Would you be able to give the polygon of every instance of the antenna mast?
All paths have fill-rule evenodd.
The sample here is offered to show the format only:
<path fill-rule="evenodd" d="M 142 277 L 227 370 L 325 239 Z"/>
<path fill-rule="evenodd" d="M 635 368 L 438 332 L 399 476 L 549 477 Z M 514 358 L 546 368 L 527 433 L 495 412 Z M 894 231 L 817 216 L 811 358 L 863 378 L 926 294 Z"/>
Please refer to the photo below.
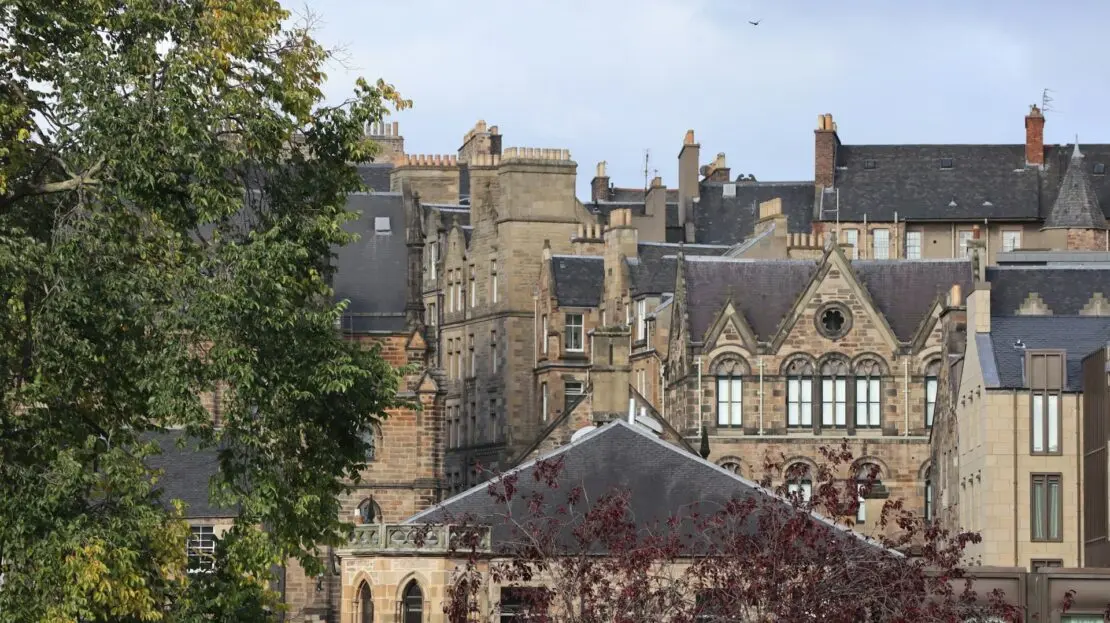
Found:
<path fill-rule="evenodd" d="M 650 149 L 644 149 L 644 167 L 643 171 L 644 177 L 644 192 L 646 197 L 649 187 L 649 175 L 650 153 Z"/>
<path fill-rule="evenodd" d="M 1042 92 L 1042 105 L 1041 107 L 1042 113 L 1052 110 L 1051 105 L 1053 98 L 1049 94 L 1054 91 L 1048 88 L 1044 88 Z"/>

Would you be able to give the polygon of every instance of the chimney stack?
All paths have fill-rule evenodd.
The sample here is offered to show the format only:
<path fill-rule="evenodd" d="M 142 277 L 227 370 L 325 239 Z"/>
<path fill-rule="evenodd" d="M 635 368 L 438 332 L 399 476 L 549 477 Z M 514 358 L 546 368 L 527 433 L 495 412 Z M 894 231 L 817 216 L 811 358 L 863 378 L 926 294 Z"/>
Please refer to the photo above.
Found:
<path fill-rule="evenodd" d="M 718 153 L 713 162 L 703 167 L 701 171 L 707 181 L 722 182 L 730 182 L 730 170 L 726 164 L 726 157 L 724 153 Z"/>
<path fill-rule="evenodd" d="M 835 184 L 835 174 L 838 148 L 840 144 L 835 123 L 831 114 L 826 113 L 818 117 L 818 126 L 815 132 L 815 184 L 818 189 L 825 188 L 832 188 Z"/>
<path fill-rule="evenodd" d="M 1032 105 L 1029 113 L 1025 118 L 1026 139 L 1025 148 L 1026 166 L 1043 167 L 1045 163 L 1044 154 L 1044 131 L 1045 119 L 1041 111 L 1036 105 Z"/>
<path fill-rule="evenodd" d="M 678 218 L 680 226 L 684 226 L 687 221 L 692 219 L 693 201 L 700 196 L 699 176 L 700 144 L 695 141 L 694 131 L 691 129 L 686 132 L 678 157 L 679 161 L 679 195 Z"/>
<path fill-rule="evenodd" d="M 607 174 L 606 165 L 606 161 L 602 161 L 597 164 L 595 177 L 591 180 L 591 198 L 592 202 L 605 201 L 609 199 L 609 192 L 610 178 Z"/>

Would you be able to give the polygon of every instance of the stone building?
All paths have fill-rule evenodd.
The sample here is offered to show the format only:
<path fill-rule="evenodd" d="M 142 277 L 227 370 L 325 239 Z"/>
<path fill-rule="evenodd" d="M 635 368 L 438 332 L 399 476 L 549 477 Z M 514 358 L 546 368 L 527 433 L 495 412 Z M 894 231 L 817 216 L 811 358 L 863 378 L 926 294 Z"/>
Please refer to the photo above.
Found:
<path fill-rule="evenodd" d="M 1106 226 L 1104 212 L 1076 214 L 1057 205 L 1100 199 L 1103 210 L 1110 209 L 1110 145 L 1088 145 L 1082 158 L 1075 146 L 1044 145 L 1045 117 L 1035 105 L 1025 118 L 1025 143 L 1008 145 L 843 145 L 831 115 L 820 115 L 815 133 L 815 198 L 813 206 L 813 230 L 818 233 L 837 230 L 841 242 L 856 246 L 858 258 L 965 258 L 974 225 L 980 224 L 987 262 L 993 263 L 999 253 L 1022 248 L 1080 248 L 1088 250 L 1106 250 Z"/>
<path fill-rule="evenodd" d="M 1018 252 L 998 254 L 998 267 L 985 266 L 985 241 L 974 237 L 970 244 L 977 267 L 974 284 L 965 301 L 954 294 L 948 302 L 944 324 L 967 337 L 946 344 L 948 367 L 932 441 L 935 466 L 929 477 L 935 488 L 933 503 L 948 527 L 981 532 L 984 540 L 969 551 L 985 564 L 1025 567 L 1110 565 L 1104 553 L 1107 531 L 1105 458 L 1099 468 L 1099 444 L 1105 453 L 1105 410 L 1097 408 L 1099 392 L 1105 393 L 1105 369 L 1086 375 L 1083 360 L 1095 360 L 1110 338 L 1110 254 L 1094 252 Z M 1085 393 L 1088 381 L 1096 391 L 1088 398 Z"/>
<path fill-rule="evenodd" d="M 674 300 L 671 306 L 668 354 L 665 364 L 666 420 L 690 439 L 707 430 L 711 460 L 749 477 L 761 478 L 767 453 L 812 467 L 820 460 L 819 448 L 846 444 L 856 460 L 853 473 L 877 467 L 882 485 L 863 506 L 856 523 L 875 522 L 886 496 L 905 499 L 909 505 L 924 508 L 924 473 L 929 464 L 929 430 L 935 402 L 941 349 L 940 313 L 943 296 L 953 285 L 970 286 L 971 266 L 967 261 L 849 261 L 841 247 L 831 244 L 819 259 L 752 260 L 690 256 L 678 258 Z"/>

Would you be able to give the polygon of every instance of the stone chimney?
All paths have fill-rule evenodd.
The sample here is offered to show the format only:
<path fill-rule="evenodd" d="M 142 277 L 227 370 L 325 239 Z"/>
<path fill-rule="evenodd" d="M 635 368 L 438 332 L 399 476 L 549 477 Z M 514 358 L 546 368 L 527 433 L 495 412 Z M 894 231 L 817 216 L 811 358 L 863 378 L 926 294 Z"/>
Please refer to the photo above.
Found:
<path fill-rule="evenodd" d="M 726 164 L 726 157 L 724 153 L 718 153 L 713 162 L 701 168 L 701 172 L 707 181 L 722 182 L 730 182 L 730 170 Z"/>
<path fill-rule="evenodd" d="M 379 146 L 379 152 L 374 158 L 374 162 L 385 163 L 396 163 L 404 153 L 404 139 L 399 133 L 399 122 L 390 123 L 382 121 L 383 122 L 372 123 L 367 129 L 367 136 L 376 142 Z"/>
<path fill-rule="evenodd" d="M 973 228 L 973 236 L 967 245 L 973 268 L 973 291 L 967 295 L 967 308 L 972 330 L 977 333 L 989 333 L 991 329 L 991 307 L 990 303 L 991 291 L 991 283 L 987 281 L 986 268 L 987 262 L 985 244 L 985 240 L 981 238 L 981 228 L 977 224 Z"/>
<path fill-rule="evenodd" d="M 835 184 L 835 174 L 837 158 L 837 154 L 840 144 L 835 123 L 831 114 L 826 114 L 818 116 L 818 126 L 815 132 L 815 184 L 817 188 L 832 188 Z"/>
<path fill-rule="evenodd" d="M 1032 105 L 1029 113 L 1025 118 L 1025 128 L 1026 132 L 1025 145 L 1026 166 L 1043 167 L 1045 163 L 1044 142 L 1044 131 L 1045 119 L 1041 111 L 1036 105 Z"/>
<path fill-rule="evenodd" d="M 758 206 L 758 220 L 755 225 L 754 232 L 757 235 L 774 226 L 776 237 L 786 236 L 788 232 L 787 229 L 787 219 L 782 210 L 782 202 L 781 198 L 775 198 L 768 201 L 761 202 Z"/>
<path fill-rule="evenodd" d="M 680 226 L 684 226 L 688 220 L 692 220 L 692 216 L 694 200 L 700 196 L 699 177 L 700 144 L 695 141 L 694 131 L 691 129 L 686 132 L 683 143 L 678 156 L 679 162 L 679 194 L 678 221 Z"/>
<path fill-rule="evenodd" d="M 477 156 L 500 156 L 502 152 L 502 137 L 499 132 L 498 126 L 488 126 L 484 120 L 479 120 L 472 129 L 464 135 L 463 142 L 457 153 L 457 158 L 460 163 L 470 163 Z"/>
<path fill-rule="evenodd" d="M 606 161 L 602 161 L 597 164 L 595 177 L 591 181 L 591 202 L 605 201 L 609 199 L 610 178 L 607 174 L 606 165 Z"/>

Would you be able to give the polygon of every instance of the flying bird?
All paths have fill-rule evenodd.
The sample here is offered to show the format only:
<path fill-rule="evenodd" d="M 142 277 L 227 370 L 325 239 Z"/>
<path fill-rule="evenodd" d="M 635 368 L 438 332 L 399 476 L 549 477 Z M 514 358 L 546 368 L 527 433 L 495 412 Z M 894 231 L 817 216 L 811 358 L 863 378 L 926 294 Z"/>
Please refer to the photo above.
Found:
<path fill-rule="evenodd" d="M 753 26 L 757 26 L 761 23 L 762 19 L 758 19 L 760 20 L 751 21 L 747 22 Z"/>

